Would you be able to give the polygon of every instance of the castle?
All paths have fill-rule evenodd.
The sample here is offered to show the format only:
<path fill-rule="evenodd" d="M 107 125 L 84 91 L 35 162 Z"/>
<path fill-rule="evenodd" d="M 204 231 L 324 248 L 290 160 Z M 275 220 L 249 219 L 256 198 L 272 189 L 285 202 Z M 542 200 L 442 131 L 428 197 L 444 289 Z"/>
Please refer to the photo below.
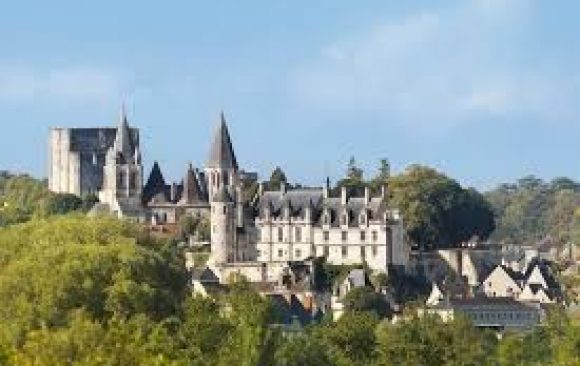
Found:
<path fill-rule="evenodd" d="M 257 178 L 257 174 L 240 169 L 223 113 L 210 149 L 209 158 L 203 170 L 188 165 L 181 182 L 167 184 L 158 163 L 154 163 L 145 185 L 139 138 L 139 131 L 130 127 L 124 111 L 117 128 L 78 129 L 52 129 L 50 136 L 49 188 L 55 192 L 83 195 L 91 193 L 98 194 L 100 208 L 117 215 L 153 225 L 176 224 L 183 215 L 204 216 L 209 218 L 211 235 L 211 254 L 208 264 L 219 280 L 223 281 L 233 274 L 242 274 L 253 282 L 276 282 L 292 263 L 304 263 L 315 257 L 325 257 L 328 263 L 348 265 L 366 263 L 370 269 L 379 272 L 387 272 L 389 268 L 404 268 L 408 265 L 409 251 L 404 238 L 403 219 L 397 210 L 388 207 L 384 190 L 379 196 L 372 196 L 367 188 L 361 196 L 354 196 L 344 187 L 338 196 L 332 195 L 328 186 L 320 188 L 292 188 L 283 183 L 279 190 L 267 191 Z M 242 188 L 253 183 L 259 185 L 254 195 L 248 195 Z"/>

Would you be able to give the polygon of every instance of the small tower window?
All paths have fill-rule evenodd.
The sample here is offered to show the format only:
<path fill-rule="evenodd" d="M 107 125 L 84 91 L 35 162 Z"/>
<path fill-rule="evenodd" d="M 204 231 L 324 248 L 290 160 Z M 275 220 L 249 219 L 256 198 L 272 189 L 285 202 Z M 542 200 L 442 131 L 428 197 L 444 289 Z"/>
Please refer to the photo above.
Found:
<path fill-rule="evenodd" d="M 226 210 L 226 206 L 223 206 L 223 214 L 226 215 L 227 211 Z"/>
<path fill-rule="evenodd" d="M 279 242 L 283 242 L 283 228 L 279 227 L 278 230 L 278 240 Z"/>
<path fill-rule="evenodd" d="M 120 171 L 117 177 L 117 184 L 118 188 L 126 188 L 126 175 L 124 171 Z"/>
<path fill-rule="evenodd" d="M 229 185 L 229 178 L 228 174 L 224 174 L 223 179 L 223 184 L 227 186 Z"/>
<path fill-rule="evenodd" d="M 347 216 L 348 215 L 344 214 L 342 216 L 342 225 L 347 225 Z"/>

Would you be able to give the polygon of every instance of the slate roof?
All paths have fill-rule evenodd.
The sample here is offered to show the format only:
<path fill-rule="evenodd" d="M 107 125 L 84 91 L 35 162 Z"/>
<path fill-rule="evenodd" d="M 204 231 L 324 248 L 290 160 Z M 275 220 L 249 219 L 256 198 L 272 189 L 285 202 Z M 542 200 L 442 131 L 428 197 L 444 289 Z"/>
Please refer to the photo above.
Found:
<path fill-rule="evenodd" d="M 155 161 L 148 179 L 144 187 L 142 194 L 142 199 L 143 203 L 148 203 L 153 198 L 157 195 L 162 194 L 158 199 L 163 197 L 166 201 L 169 197 L 165 197 L 165 191 L 166 183 L 162 173 L 159 165 L 157 161 Z"/>
<path fill-rule="evenodd" d="M 204 193 L 201 189 L 195 171 L 190 163 L 187 170 L 183 181 L 183 185 L 180 203 L 187 204 L 193 204 L 207 201 L 206 197 L 204 197 Z"/>
<path fill-rule="evenodd" d="M 335 227 L 340 225 L 340 217 L 345 211 L 347 212 L 350 226 L 358 226 L 361 213 L 366 212 L 368 219 L 371 220 L 378 218 L 387 210 L 387 206 L 381 197 L 373 197 L 366 205 L 364 197 L 348 197 L 346 205 L 343 205 L 340 197 L 329 197 L 324 200 L 324 192 L 322 188 L 298 188 L 293 189 L 274 191 L 268 191 L 264 192 L 257 203 L 258 216 L 265 217 L 265 210 L 269 208 L 271 217 L 283 217 L 286 208 L 290 210 L 290 216 L 304 218 L 306 210 L 309 206 L 312 210 L 312 221 L 322 223 L 323 213 L 327 210 L 330 216 L 330 225 Z"/>
<path fill-rule="evenodd" d="M 203 204 L 208 202 L 204 176 L 189 164 L 183 180 L 180 184 L 167 184 L 161 171 L 159 164 L 155 162 L 152 168 L 151 172 L 143 190 L 142 197 L 143 204 L 148 205 L 171 205 L 175 204 L 186 205 L 190 205 Z"/>
<path fill-rule="evenodd" d="M 213 143 L 211 147 L 209 159 L 207 165 L 208 168 L 238 169 L 237 161 L 234 152 L 230 136 L 223 113 L 220 115 L 220 123 L 215 135 Z"/>

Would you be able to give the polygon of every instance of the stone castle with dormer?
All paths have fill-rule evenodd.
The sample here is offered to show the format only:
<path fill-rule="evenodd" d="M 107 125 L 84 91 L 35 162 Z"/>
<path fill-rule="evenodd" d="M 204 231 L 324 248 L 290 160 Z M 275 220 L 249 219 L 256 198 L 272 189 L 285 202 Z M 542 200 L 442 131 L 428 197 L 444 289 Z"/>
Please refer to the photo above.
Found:
<path fill-rule="evenodd" d="M 344 187 L 338 196 L 332 195 L 328 186 L 320 188 L 292 188 L 283 183 L 279 190 L 269 191 L 258 180 L 257 174 L 240 170 L 226 122 L 222 113 L 210 150 L 209 157 L 203 170 L 188 165 L 181 181 L 177 183 L 167 183 L 156 161 L 145 183 L 138 130 L 130 127 L 124 111 L 117 128 L 56 128 L 51 130 L 50 139 L 49 187 L 52 191 L 79 195 L 96 194 L 101 202 L 97 204 L 99 210 L 153 225 L 175 224 L 185 215 L 209 217 L 211 252 L 208 264 L 221 282 L 233 274 L 242 274 L 253 282 L 275 282 L 290 264 L 325 256 L 327 263 L 349 265 L 366 263 L 373 271 L 386 272 L 390 268 L 405 268 L 409 260 L 409 248 L 405 242 L 403 219 L 398 211 L 388 206 L 384 189 L 380 195 L 372 196 L 367 188 L 361 196 L 354 196 Z M 243 187 L 254 184 L 258 186 L 254 194 L 248 195 Z"/>

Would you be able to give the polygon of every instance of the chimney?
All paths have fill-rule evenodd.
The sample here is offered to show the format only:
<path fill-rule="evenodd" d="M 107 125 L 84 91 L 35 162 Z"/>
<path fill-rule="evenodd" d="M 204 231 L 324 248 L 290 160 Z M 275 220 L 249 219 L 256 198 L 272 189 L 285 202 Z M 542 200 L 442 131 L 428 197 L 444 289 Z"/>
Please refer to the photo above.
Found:
<path fill-rule="evenodd" d="M 370 191 L 368 186 L 365 186 L 364 190 L 364 194 L 365 204 L 368 204 L 370 201 Z"/>
<path fill-rule="evenodd" d="M 341 203 L 342 205 L 346 205 L 347 203 L 347 189 L 344 185 L 342 188 L 341 186 Z"/>
<path fill-rule="evenodd" d="M 175 182 L 174 181 L 171 185 L 170 190 L 170 200 L 173 202 L 177 201 L 177 186 Z"/>

